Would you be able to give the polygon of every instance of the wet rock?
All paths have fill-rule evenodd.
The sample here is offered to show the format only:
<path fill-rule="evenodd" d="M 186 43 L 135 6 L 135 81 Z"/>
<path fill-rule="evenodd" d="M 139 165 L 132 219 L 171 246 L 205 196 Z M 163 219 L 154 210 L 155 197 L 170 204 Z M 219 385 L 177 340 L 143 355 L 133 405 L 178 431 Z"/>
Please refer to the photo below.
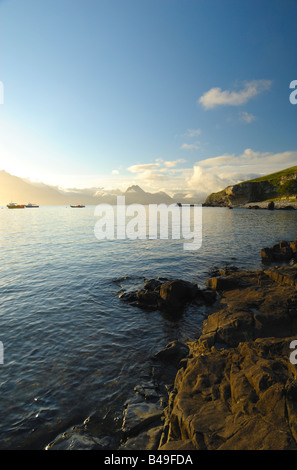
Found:
<path fill-rule="evenodd" d="M 197 285 L 183 280 L 178 279 L 176 280 L 168 281 L 161 284 L 160 289 L 160 296 L 163 302 L 164 306 L 175 309 L 182 308 L 185 304 L 194 300 L 197 295 L 199 290 Z"/>
<path fill-rule="evenodd" d="M 155 450 L 158 448 L 160 440 L 163 430 L 163 426 L 161 425 L 149 429 L 142 432 L 138 435 L 130 438 L 124 443 L 119 447 L 119 450 Z"/>
<path fill-rule="evenodd" d="M 290 363 L 290 343 L 297 335 L 297 266 L 282 265 L 256 271 L 242 271 L 234 272 L 224 278 L 226 289 L 220 292 L 221 296 L 216 305 L 217 310 L 209 315 L 204 322 L 200 338 L 188 344 L 190 349 L 187 359 L 177 372 L 173 388 L 169 395 L 168 405 L 164 411 L 165 420 L 163 432 L 159 447 L 160 450 L 178 450 L 184 445 L 185 449 L 210 450 L 297 450 L 297 392 L 296 367 Z M 289 242 L 280 242 L 279 249 L 291 247 Z"/>
<path fill-rule="evenodd" d="M 124 416 L 123 420 L 122 431 L 124 433 L 125 437 L 129 437 L 138 435 L 150 428 L 158 426 L 161 426 L 162 422 L 161 419 L 163 415 L 163 410 L 159 403 L 153 403 L 145 401 L 136 402 L 128 403 L 124 412 Z"/>
<path fill-rule="evenodd" d="M 165 363 L 169 363 L 170 364 L 177 368 L 178 368 L 179 365 L 182 358 L 183 359 L 187 357 L 189 353 L 189 348 L 186 344 L 179 341 L 174 341 L 170 343 L 166 346 L 166 347 L 157 353 L 155 354 L 154 358 L 161 361 Z"/>
<path fill-rule="evenodd" d="M 241 283 L 241 279 L 240 278 L 224 277 L 213 277 L 215 278 L 208 279 L 206 283 L 207 287 L 212 290 L 217 291 L 223 291 L 236 288 Z"/>
<path fill-rule="evenodd" d="M 57 437 L 54 441 L 46 446 L 45 450 L 102 450 L 107 448 L 109 444 L 108 438 L 102 439 L 92 436 L 86 434 L 79 431 L 80 430 L 73 429 L 63 433 Z"/>
<path fill-rule="evenodd" d="M 146 309 L 157 309 L 169 312 L 181 312 L 187 304 L 198 298 L 208 303 L 212 301 L 213 296 L 209 295 L 209 292 L 201 291 L 196 284 L 186 281 L 178 279 L 171 280 L 151 279 L 145 281 L 144 287 L 133 292 L 133 291 L 121 293 L 119 297 L 120 299 L 138 307 Z"/>
<path fill-rule="evenodd" d="M 288 262 L 292 259 L 297 259 L 297 240 L 290 242 L 285 241 L 281 241 L 271 247 L 266 247 L 261 250 L 261 259 L 264 264 L 277 263 L 283 263 Z"/>
<path fill-rule="evenodd" d="M 154 279 L 150 279 L 152 280 L 146 280 L 144 286 L 144 288 L 150 291 L 155 291 L 155 289 L 158 293 L 160 287 L 162 283 L 160 280 Z"/>

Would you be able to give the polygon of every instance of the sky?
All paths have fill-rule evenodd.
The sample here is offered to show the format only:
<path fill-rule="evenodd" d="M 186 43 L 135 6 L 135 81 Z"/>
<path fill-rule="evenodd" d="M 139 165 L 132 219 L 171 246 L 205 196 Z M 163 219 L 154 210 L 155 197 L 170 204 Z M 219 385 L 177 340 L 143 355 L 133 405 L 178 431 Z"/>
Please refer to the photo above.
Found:
<path fill-rule="evenodd" d="M 280 170 L 297 164 L 297 107 L 290 102 L 290 83 L 297 78 L 297 0 L 13 0 L 0 0 L 0 138 L 0 168 L 14 175 L 66 188 L 123 188 L 135 184 L 151 192 L 162 190 L 170 194 L 181 192 L 188 195 L 213 192 L 242 180 Z"/>

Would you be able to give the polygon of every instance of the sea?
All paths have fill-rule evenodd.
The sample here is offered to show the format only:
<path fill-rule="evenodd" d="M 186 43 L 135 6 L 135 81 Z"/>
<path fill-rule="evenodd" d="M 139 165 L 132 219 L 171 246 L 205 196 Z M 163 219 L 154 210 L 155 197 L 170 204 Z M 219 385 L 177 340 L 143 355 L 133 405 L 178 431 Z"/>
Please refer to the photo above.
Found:
<path fill-rule="evenodd" d="M 153 356 L 173 340 L 194 340 L 199 337 L 205 312 L 199 306 L 186 308 L 182 315 L 172 317 L 159 311 L 144 310 L 124 302 L 120 297 L 123 292 L 141 287 L 146 279 L 185 279 L 203 287 L 216 267 L 234 266 L 245 269 L 257 269 L 261 267 L 260 250 L 281 240 L 294 240 L 297 236 L 297 211 L 276 211 L 202 207 L 202 243 L 200 249 L 184 250 L 184 239 L 149 239 L 98 239 L 94 231 L 98 218 L 95 214 L 95 205 L 79 209 L 66 206 L 40 206 L 39 208 L 10 210 L 5 207 L 0 208 L 0 335 L 2 359 L 0 365 L 0 449 L 14 450 L 29 449 L 42 450 L 60 434 L 82 423 L 93 414 L 100 418 L 96 433 L 102 436 L 102 442 L 112 442 L 105 438 L 120 432 L 125 404 L 134 393 L 134 387 L 151 374 Z"/>

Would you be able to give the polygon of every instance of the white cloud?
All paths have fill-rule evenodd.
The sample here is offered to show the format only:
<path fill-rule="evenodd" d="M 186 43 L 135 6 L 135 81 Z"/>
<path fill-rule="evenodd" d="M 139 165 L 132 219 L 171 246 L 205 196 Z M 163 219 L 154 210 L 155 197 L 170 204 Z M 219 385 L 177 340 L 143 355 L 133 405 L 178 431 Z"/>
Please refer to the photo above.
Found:
<path fill-rule="evenodd" d="M 178 165 L 179 164 L 184 163 L 187 161 L 183 159 L 177 159 L 179 160 L 171 161 L 166 161 L 164 162 L 164 166 L 167 168 L 172 168 Z"/>
<path fill-rule="evenodd" d="M 201 134 L 201 129 L 188 129 L 184 135 L 185 136 L 189 137 L 193 137 L 197 136 Z"/>
<path fill-rule="evenodd" d="M 219 191 L 228 185 L 231 179 L 224 179 L 219 176 L 213 172 L 202 167 L 197 164 L 193 168 L 193 173 L 187 181 L 188 188 L 194 189 L 199 192 L 207 195 L 215 191 Z"/>
<path fill-rule="evenodd" d="M 224 155 L 206 159 L 199 162 L 199 166 L 220 169 L 226 171 L 232 170 L 233 172 L 240 170 L 240 174 L 249 174 L 251 173 L 264 175 L 279 171 L 285 168 L 296 165 L 297 157 L 297 151 L 287 151 L 278 153 L 262 152 L 258 152 L 248 148 L 242 154 L 237 156 L 234 154 L 226 154 Z"/>
<path fill-rule="evenodd" d="M 200 147 L 200 142 L 196 142 L 191 144 L 186 143 L 182 144 L 180 148 L 184 150 L 192 150 L 199 149 Z"/>
<path fill-rule="evenodd" d="M 256 118 L 256 116 L 245 111 L 244 111 L 239 114 L 239 120 L 244 122 L 248 124 L 249 124 L 255 120 Z"/>
<path fill-rule="evenodd" d="M 269 89 L 272 83 L 270 80 L 253 80 L 245 83 L 243 88 L 238 91 L 231 91 L 227 90 L 223 91 L 221 88 L 217 87 L 210 89 L 199 98 L 198 102 L 202 104 L 206 109 L 211 109 L 217 106 L 224 105 L 234 106 L 238 106 L 246 103 L 253 98 L 262 92 Z"/>
<path fill-rule="evenodd" d="M 206 196 L 213 192 L 217 192 L 228 186 L 263 175 L 270 174 L 296 165 L 297 157 L 297 151 L 287 151 L 278 153 L 258 152 L 251 149 L 245 149 L 241 155 L 229 154 L 206 159 L 198 162 L 194 165 L 191 173 L 186 180 L 187 187 L 193 191 Z"/>
<path fill-rule="evenodd" d="M 141 173 L 150 170 L 154 169 L 160 166 L 160 163 L 150 163 L 148 164 L 139 164 L 128 167 L 128 171 L 129 171 L 133 173 Z"/>
<path fill-rule="evenodd" d="M 119 171 L 115 169 L 116 170 L 112 170 L 112 174 L 114 175 L 118 175 L 119 173 Z"/>

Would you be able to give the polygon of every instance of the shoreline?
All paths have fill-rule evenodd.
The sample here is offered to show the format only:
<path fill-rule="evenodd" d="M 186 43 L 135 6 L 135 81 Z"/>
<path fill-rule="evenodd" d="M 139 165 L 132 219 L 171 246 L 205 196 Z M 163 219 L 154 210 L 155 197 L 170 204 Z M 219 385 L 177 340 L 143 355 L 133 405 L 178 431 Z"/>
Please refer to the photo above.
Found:
<path fill-rule="evenodd" d="M 135 394 L 125 403 L 121 430 L 110 444 L 93 432 L 97 417 L 89 417 L 82 426 L 77 426 L 60 435 L 45 447 L 50 449 L 150 450 L 173 451 L 196 450 L 297 450 L 297 370 L 291 359 L 294 352 L 290 346 L 297 338 L 297 239 L 291 242 L 280 242 L 277 246 L 261 249 L 262 265 L 258 270 L 241 270 L 235 267 L 220 269 L 207 280 L 205 288 L 196 290 L 191 283 L 180 280 L 168 281 L 148 280 L 143 288 L 123 296 L 123 300 L 142 308 L 162 309 L 172 314 L 172 306 L 178 304 L 177 314 L 182 315 L 182 308 L 188 301 L 206 305 L 207 311 L 200 336 L 196 340 L 185 343 L 173 341 L 151 358 L 153 365 L 151 379 L 135 386 Z M 267 259 L 267 251 L 275 256 Z"/>
<path fill-rule="evenodd" d="M 190 356 L 184 366 L 180 368 L 175 379 L 174 390 L 169 398 L 169 405 L 165 411 L 167 431 L 159 445 L 159 450 L 282 450 L 297 449 L 297 392 L 296 367 L 292 360 L 295 351 L 290 347 L 297 338 L 297 264 L 283 264 L 287 261 L 285 252 L 283 259 L 279 256 L 280 264 L 276 266 L 269 265 L 256 271 L 236 271 L 225 276 L 220 275 L 210 279 L 207 283 L 209 287 L 219 292 L 220 298 L 213 313 L 204 321 L 202 333 L 199 339 L 190 344 Z M 295 262 L 297 260 L 297 238 L 291 245 Z"/>
<path fill-rule="evenodd" d="M 217 207 L 233 209 L 251 209 L 272 210 L 270 211 L 277 210 L 297 210 L 297 201 L 279 200 L 273 201 L 275 200 L 267 201 L 263 201 L 257 202 L 257 201 L 241 204 L 220 205 L 204 204 L 201 206 L 206 207 Z"/>

